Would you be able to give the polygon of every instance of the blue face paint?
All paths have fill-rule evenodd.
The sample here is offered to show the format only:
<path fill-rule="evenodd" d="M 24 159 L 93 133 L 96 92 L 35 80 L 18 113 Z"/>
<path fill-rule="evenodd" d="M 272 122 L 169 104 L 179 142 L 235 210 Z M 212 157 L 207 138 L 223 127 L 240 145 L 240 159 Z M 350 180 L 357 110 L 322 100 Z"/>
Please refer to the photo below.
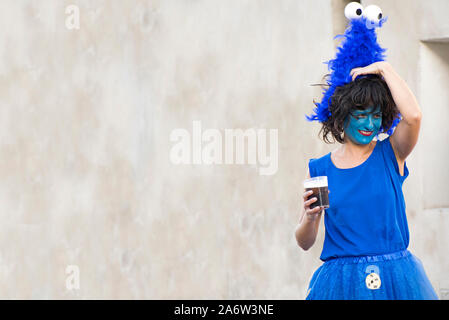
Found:
<path fill-rule="evenodd" d="M 379 133 L 382 122 L 382 114 L 379 106 L 374 111 L 374 107 L 370 107 L 369 109 L 365 110 L 356 110 L 351 113 L 348 117 L 345 122 L 345 133 L 352 142 L 356 144 L 363 145 L 370 143 L 375 136 Z"/>

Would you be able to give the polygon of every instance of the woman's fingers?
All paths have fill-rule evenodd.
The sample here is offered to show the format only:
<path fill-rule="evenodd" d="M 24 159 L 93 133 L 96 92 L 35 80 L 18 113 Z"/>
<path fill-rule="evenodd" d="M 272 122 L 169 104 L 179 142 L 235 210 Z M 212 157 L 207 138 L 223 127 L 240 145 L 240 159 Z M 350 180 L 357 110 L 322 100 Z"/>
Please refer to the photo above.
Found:
<path fill-rule="evenodd" d="M 310 215 L 311 214 L 316 214 L 320 212 L 321 212 L 322 208 L 320 206 L 316 206 L 318 207 L 313 207 L 315 208 L 311 209 L 306 210 L 306 213 Z"/>
<path fill-rule="evenodd" d="M 306 191 L 303 195 L 303 198 L 305 202 L 308 198 L 313 192 L 312 190 L 308 190 L 310 191 Z"/>
<path fill-rule="evenodd" d="M 355 68 L 351 70 L 350 73 L 351 78 L 352 76 L 352 81 L 354 81 L 354 80 L 359 74 L 359 70 L 362 68 Z"/>
<path fill-rule="evenodd" d="M 317 206 L 311 209 L 308 210 L 311 211 L 313 213 L 321 211 L 322 208 L 319 206 Z"/>
<path fill-rule="evenodd" d="M 357 76 L 369 74 L 380 74 L 382 73 L 382 69 L 386 62 L 382 61 L 378 61 L 380 62 L 375 62 L 371 64 L 364 67 L 359 67 L 353 68 L 350 72 L 350 76 L 352 77 L 353 81 Z"/>
<path fill-rule="evenodd" d="M 310 205 L 311 204 L 317 201 L 317 199 L 318 198 L 314 197 L 309 200 L 305 201 L 304 205 L 305 207 L 309 207 Z"/>
<path fill-rule="evenodd" d="M 323 207 L 319 206 L 317 206 L 312 209 L 310 209 L 310 205 L 315 202 L 318 201 L 317 197 L 313 197 L 309 199 L 308 199 L 313 193 L 312 189 L 308 191 L 304 192 L 303 196 L 304 202 L 304 208 L 306 213 L 309 214 L 314 214 L 319 213 L 322 209 L 323 211 Z M 328 193 L 330 193 L 330 190 L 328 190 Z"/>
<path fill-rule="evenodd" d="M 363 73 L 355 72 L 352 74 L 352 81 L 354 81 L 358 76 L 362 74 Z"/>
<path fill-rule="evenodd" d="M 351 77 L 354 73 L 355 72 L 361 68 L 353 68 L 350 72 Z"/>

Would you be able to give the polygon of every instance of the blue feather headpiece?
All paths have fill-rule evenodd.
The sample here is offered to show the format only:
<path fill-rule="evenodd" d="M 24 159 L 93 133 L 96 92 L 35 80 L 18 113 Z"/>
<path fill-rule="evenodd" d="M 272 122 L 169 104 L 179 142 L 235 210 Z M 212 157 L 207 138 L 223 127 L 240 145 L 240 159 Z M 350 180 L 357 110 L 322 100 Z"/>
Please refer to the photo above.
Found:
<path fill-rule="evenodd" d="M 328 66 L 330 73 L 330 77 L 327 81 L 328 88 L 323 91 L 323 97 L 320 103 L 316 103 L 316 108 L 314 108 L 314 114 L 306 116 L 307 121 L 316 121 L 323 122 L 327 120 L 331 115 L 329 108 L 331 98 L 338 86 L 344 85 L 352 81 L 350 73 L 351 70 L 358 67 L 364 67 L 376 62 L 385 60 L 385 53 L 386 49 L 382 48 L 377 42 L 377 36 L 375 28 L 380 27 L 386 22 L 387 18 L 382 17 L 381 9 L 377 6 L 371 5 L 364 9 L 359 2 L 351 2 L 345 8 L 345 16 L 349 19 L 349 23 L 344 34 L 334 37 L 344 39 L 337 50 L 335 59 L 325 62 Z M 400 113 L 390 128 L 381 128 L 379 132 L 385 132 L 390 136 L 400 120 Z"/>

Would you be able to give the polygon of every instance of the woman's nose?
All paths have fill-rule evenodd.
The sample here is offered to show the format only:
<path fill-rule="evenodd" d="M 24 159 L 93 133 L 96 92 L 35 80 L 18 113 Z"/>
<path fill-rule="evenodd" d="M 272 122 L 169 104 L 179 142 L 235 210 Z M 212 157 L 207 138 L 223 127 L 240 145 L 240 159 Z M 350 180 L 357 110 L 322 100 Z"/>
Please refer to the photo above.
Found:
<path fill-rule="evenodd" d="M 372 129 L 374 126 L 374 120 L 372 116 L 368 116 L 367 118 L 367 122 L 366 123 L 367 129 Z"/>

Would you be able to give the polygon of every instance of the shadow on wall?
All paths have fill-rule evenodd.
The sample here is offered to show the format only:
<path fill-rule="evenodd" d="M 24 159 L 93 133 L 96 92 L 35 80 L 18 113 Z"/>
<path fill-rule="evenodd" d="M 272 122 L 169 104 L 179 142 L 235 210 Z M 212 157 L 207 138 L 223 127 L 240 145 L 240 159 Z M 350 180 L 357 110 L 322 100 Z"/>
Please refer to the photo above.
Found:
<path fill-rule="evenodd" d="M 419 86 L 420 90 L 420 101 L 423 114 L 421 142 L 425 155 L 431 155 L 436 152 L 440 155 L 426 157 L 426 164 L 423 168 L 423 189 L 424 209 L 449 208 L 449 188 L 446 187 L 445 182 L 449 180 L 449 170 L 447 170 L 447 159 L 449 156 L 449 150 L 445 148 L 449 134 L 449 127 L 446 120 L 449 119 L 449 111 L 448 107 L 449 95 L 447 88 L 449 81 L 449 38 L 436 41 L 425 41 L 421 43 L 421 55 L 420 82 Z"/>

